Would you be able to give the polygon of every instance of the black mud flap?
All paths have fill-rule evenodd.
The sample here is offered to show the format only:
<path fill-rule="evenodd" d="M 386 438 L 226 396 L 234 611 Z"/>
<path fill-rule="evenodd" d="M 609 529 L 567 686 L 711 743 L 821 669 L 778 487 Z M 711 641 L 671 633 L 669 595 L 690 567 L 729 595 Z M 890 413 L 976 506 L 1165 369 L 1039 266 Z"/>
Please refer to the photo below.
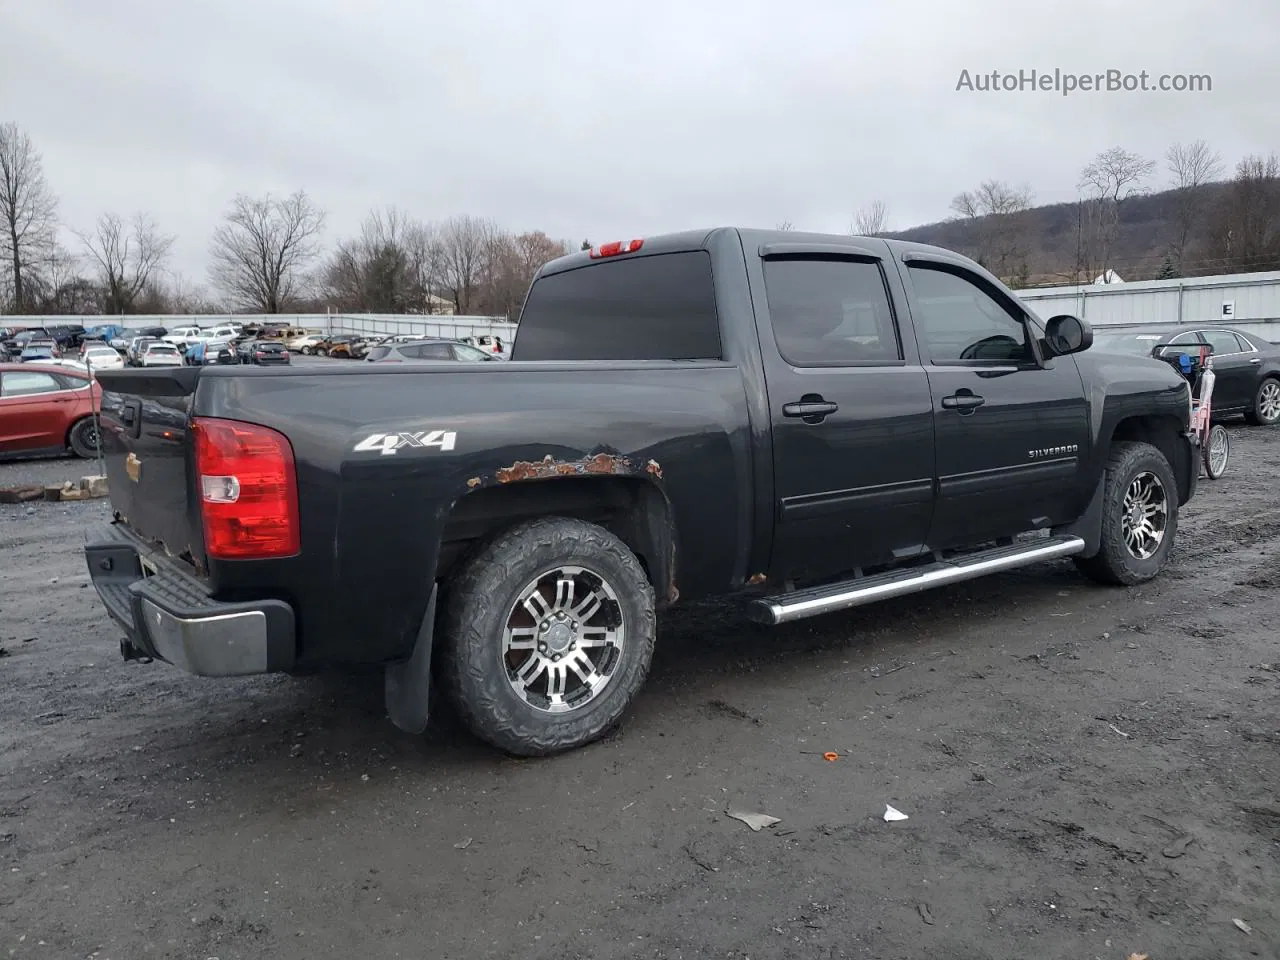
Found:
<path fill-rule="evenodd" d="M 1092 497 L 1081 516 L 1071 523 L 1062 527 L 1053 529 L 1053 534 L 1076 535 L 1085 541 L 1085 548 L 1078 556 L 1085 558 L 1093 557 L 1098 553 L 1101 547 L 1103 512 L 1102 508 L 1105 486 L 1105 475 L 1100 479 Z"/>
<path fill-rule="evenodd" d="M 407 660 L 387 665 L 385 669 L 385 705 L 391 721 L 397 728 L 412 734 L 422 734 L 427 728 L 431 671 L 431 659 L 437 598 L 437 587 L 433 585 L 427 608 L 418 632 L 413 652 Z"/>

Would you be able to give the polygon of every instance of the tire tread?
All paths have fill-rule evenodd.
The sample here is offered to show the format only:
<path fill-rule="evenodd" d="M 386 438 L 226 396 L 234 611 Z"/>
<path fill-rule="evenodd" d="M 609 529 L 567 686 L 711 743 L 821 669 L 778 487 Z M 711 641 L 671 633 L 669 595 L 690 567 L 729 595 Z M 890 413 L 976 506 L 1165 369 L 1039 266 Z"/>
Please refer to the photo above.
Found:
<path fill-rule="evenodd" d="M 441 625 L 443 656 L 440 672 L 443 690 L 467 727 L 480 738 L 510 753 L 523 756 L 545 756 L 581 746 L 605 734 L 617 724 L 647 677 L 656 638 L 655 592 L 637 559 L 619 538 L 597 525 L 571 518 L 544 517 L 508 528 L 473 551 L 447 586 Z M 641 609 L 628 625 L 623 663 L 595 707 L 580 717 L 545 721 L 524 718 L 511 696 L 503 696 L 507 679 L 486 667 L 505 611 L 496 604 L 512 581 L 530 576 L 516 571 L 529 560 L 569 562 L 584 555 L 602 557 L 625 573 L 627 582 L 613 584 L 624 607 L 629 603 L 622 591 L 636 591 L 631 601 Z"/>
<path fill-rule="evenodd" d="M 1135 469 L 1135 461 L 1154 455 L 1163 467 L 1166 494 L 1170 499 L 1170 519 L 1163 548 L 1167 557 L 1176 536 L 1178 515 L 1177 488 L 1172 468 L 1160 450 L 1149 443 L 1137 441 L 1119 441 L 1112 444 L 1104 470 L 1105 481 L 1103 503 L 1101 547 L 1093 557 L 1074 557 L 1075 566 L 1086 576 L 1102 584 L 1120 586 L 1130 586 L 1150 580 L 1163 568 L 1163 560 L 1155 572 L 1149 574 L 1136 570 L 1124 544 L 1122 526 L 1123 498 L 1128 485 L 1127 478 Z"/>

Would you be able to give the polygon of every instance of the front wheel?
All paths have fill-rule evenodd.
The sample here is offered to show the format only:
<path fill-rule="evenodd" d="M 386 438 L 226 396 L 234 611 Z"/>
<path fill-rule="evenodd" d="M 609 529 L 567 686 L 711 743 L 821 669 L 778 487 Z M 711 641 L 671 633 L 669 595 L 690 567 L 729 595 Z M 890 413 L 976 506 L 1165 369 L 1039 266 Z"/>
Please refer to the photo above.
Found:
<path fill-rule="evenodd" d="M 1114 585 L 1135 585 L 1155 578 L 1167 563 L 1176 534 L 1179 504 L 1176 480 L 1172 468 L 1158 448 L 1142 442 L 1117 442 L 1112 447 L 1104 473 L 1103 511 L 1100 550 L 1091 558 L 1075 558 L 1076 567 L 1084 574 L 1097 582 Z"/>
<path fill-rule="evenodd" d="M 303 346 L 300 350 L 301 354 L 305 356 L 310 356 L 312 353 L 312 347 L 308 346 Z"/>
<path fill-rule="evenodd" d="M 1280 422 L 1280 380 L 1273 377 L 1269 377 L 1260 384 L 1256 393 L 1253 408 L 1244 415 L 1249 423 L 1256 426 L 1270 426 Z"/>
<path fill-rule="evenodd" d="M 644 682 L 651 662 L 656 634 L 655 594 L 639 561 L 621 540 L 601 527 L 577 519 L 543 518 L 508 529 L 479 550 L 455 577 L 446 591 L 442 627 L 444 685 L 466 725 L 480 738 L 510 754 L 543 756 L 583 746 L 613 729 Z"/>
<path fill-rule="evenodd" d="M 68 435 L 69 444 L 74 454 L 82 459 L 92 459 L 98 457 L 100 441 L 99 429 L 95 418 L 90 416 L 83 418 L 74 424 Z"/>
<path fill-rule="evenodd" d="M 1230 457 L 1230 436 L 1224 425 L 1216 424 L 1211 427 L 1203 456 L 1207 477 L 1215 480 L 1221 477 L 1226 471 Z"/>

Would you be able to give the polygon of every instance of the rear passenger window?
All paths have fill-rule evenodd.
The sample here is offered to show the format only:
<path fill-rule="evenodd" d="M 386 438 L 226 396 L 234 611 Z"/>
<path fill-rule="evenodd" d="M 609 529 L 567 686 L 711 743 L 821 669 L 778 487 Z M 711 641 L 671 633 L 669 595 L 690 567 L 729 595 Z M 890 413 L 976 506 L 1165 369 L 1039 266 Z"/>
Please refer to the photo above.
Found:
<path fill-rule="evenodd" d="M 896 363 L 903 358 L 884 278 L 879 263 L 844 259 L 785 258 L 764 260 L 765 284 L 773 330 L 780 355 L 794 366 L 829 366 Z"/>
<path fill-rule="evenodd" d="M 512 361 L 543 360 L 689 360 L 721 358 L 721 346 L 710 258 L 704 250 L 602 261 L 538 279 L 531 288 L 521 315 L 511 354 Z"/>
<path fill-rule="evenodd" d="M 421 344 L 410 348 L 403 348 L 402 352 L 418 359 L 439 360 L 453 360 L 454 358 L 449 345 L 442 343 Z"/>
<path fill-rule="evenodd" d="M 1221 356 L 1241 352 L 1241 347 L 1237 338 L 1231 331 L 1203 331 L 1204 338 L 1213 350 L 1214 355 Z"/>

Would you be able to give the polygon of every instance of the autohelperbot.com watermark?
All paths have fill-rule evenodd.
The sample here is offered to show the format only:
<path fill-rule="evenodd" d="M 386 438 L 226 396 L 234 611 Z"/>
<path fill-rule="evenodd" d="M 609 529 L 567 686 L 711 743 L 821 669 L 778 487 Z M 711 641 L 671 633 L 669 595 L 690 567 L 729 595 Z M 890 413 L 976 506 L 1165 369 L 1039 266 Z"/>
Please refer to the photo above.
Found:
<path fill-rule="evenodd" d="M 956 92 L 1025 92 L 1056 93 L 1065 96 L 1078 92 L 1132 93 L 1137 92 L 1178 93 L 1202 93 L 1213 92 L 1212 75 L 1195 73 L 1155 73 L 1145 70 L 1134 72 L 1112 69 L 1096 73 L 1072 73 L 1056 68 L 1052 71 L 1022 70 L 1015 72 L 990 71 L 976 72 L 963 68 L 956 84 Z"/>

